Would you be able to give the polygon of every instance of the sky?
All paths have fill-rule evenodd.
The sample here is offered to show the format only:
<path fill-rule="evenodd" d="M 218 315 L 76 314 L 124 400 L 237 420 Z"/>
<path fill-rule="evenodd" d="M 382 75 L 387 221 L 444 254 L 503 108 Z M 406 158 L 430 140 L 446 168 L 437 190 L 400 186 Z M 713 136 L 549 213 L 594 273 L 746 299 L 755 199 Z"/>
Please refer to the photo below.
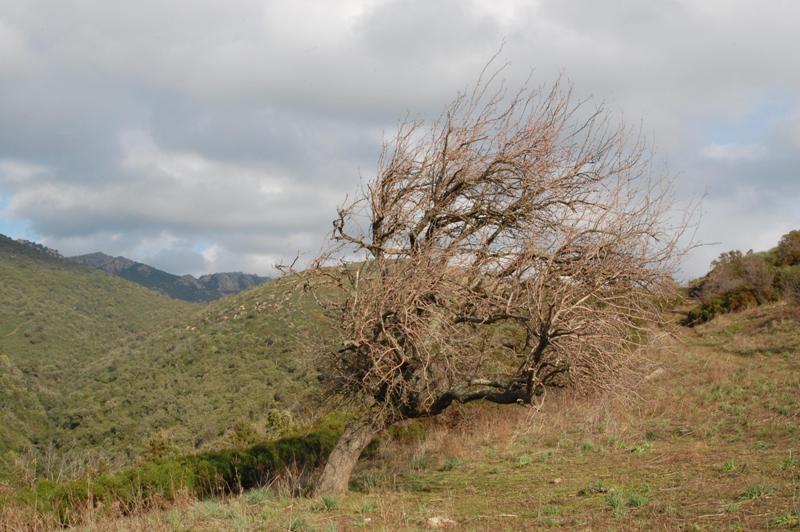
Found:
<path fill-rule="evenodd" d="M 511 86 L 530 76 L 534 85 L 547 84 L 561 76 L 570 81 L 578 97 L 606 103 L 609 111 L 642 128 L 655 147 L 654 168 L 675 179 L 679 203 L 702 199 L 695 249 L 684 260 L 683 277 L 702 275 L 713 258 L 730 249 L 769 249 L 785 233 L 800 226 L 800 2 L 793 0 L 372 0 L 225 0 L 141 0 L 134 2 L 99 0 L 0 0 L 0 233 L 42 242 L 69 256 L 97 251 L 126 256 L 178 274 L 243 271 L 269 275 L 283 259 L 318 251 L 330 229 L 336 206 L 374 175 L 382 142 L 405 116 L 432 117 L 475 80 L 484 64 L 502 47 L 500 60 L 510 64 L 503 73 Z"/>

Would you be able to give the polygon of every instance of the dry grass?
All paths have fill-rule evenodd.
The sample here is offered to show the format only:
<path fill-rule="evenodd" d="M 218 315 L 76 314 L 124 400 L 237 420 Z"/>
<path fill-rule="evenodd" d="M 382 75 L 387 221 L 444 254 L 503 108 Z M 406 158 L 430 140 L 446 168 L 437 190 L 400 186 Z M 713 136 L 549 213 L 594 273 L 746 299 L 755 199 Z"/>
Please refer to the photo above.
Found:
<path fill-rule="evenodd" d="M 448 517 L 459 530 L 526 530 L 550 527 L 574 529 L 743 530 L 800 527 L 800 323 L 784 318 L 780 304 L 725 317 L 689 331 L 651 356 L 654 365 L 665 370 L 643 380 L 626 396 L 577 398 L 552 393 L 540 409 L 477 405 L 449 410 L 446 416 L 402 427 L 363 460 L 355 477 L 355 488 L 345 498 L 324 500 L 289 496 L 297 491 L 291 486 L 250 491 L 227 499 L 182 501 L 165 510 L 138 513 L 125 519 L 106 520 L 96 515 L 88 530 L 425 530 L 431 517 Z M 0 517 L 0 529 L 46 529 L 47 523 L 26 522 L 28 515 Z"/>

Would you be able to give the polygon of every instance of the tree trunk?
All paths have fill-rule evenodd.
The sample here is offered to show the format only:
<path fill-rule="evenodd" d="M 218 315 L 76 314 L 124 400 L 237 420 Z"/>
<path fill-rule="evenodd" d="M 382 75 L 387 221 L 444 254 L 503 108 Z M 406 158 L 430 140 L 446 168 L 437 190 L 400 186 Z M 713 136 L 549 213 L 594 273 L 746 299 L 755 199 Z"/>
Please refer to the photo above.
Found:
<path fill-rule="evenodd" d="M 347 425 L 340 439 L 330 454 L 315 492 L 315 496 L 341 494 L 346 493 L 353 469 L 363 451 L 376 435 L 380 432 L 380 428 L 375 424 L 365 420 L 355 420 Z"/>

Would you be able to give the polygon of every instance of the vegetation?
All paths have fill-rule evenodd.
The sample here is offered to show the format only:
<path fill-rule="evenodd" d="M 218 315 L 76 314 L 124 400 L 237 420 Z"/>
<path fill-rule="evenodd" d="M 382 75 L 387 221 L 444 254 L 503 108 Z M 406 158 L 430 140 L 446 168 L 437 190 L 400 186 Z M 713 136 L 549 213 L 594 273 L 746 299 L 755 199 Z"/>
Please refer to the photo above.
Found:
<path fill-rule="evenodd" d="M 65 403 L 91 379 L 87 367 L 118 342 L 160 327 L 182 314 L 194 310 L 191 305 L 171 300 L 133 284 L 68 263 L 44 249 L 22 244 L 0 235 L 0 477 L 11 459 L 30 445 L 45 445 L 71 423 L 63 415 Z"/>
<path fill-rule="evenodd" d="M 316 404 L 312 399 L 318 392 L 317 370 L 311 357 L 302 351 L 302 339 L 309 334 L 326 334 L 325 324 L 318 319 L 318 311 L 295 286 L 292 279 L 282 279 L 212 303 L 177 324 L 119 345 L 92 364 L 92 377 L 72 398 L 83 407 L 68 412 L 81 424 L 70 431 L 72 439 L 82 448 L 100 447 L 123 463 L 146 451 L 184 453 L 202 449 L 245 445 L 259 439 L 280 436 L 318 415 Z"/>
<path fill-rule="evenodd" d="M 649 351 L 651 377 L 618 383 L 631 394 L 576 396 L 566 391 L 552 391 L 541 408 L 516 408 L 476 403 L 455 406 L 439 417 L 407 421 L 388 430 L 374 450 L 357 465 L 348 494 L 323 500 L 296 486 L 313 486 L 313 478 L 302 482 L 289 475 L 263 487 L 206 498 L 177 496 L 174 500 L 135 506 L 122 519 L 114 505 L 97 505 L 82 515 L 86 530 L 355 530 L 423 530 L 449 526 L 451 530 L 525 530 L 551 528 L 607 530 L 752 530 L 761 529 L 796 530 L 800 523 L 800 431 L 797 421 L 800 393 L 800 323 L 785 314 L 785 303 L 772 303 L 721 317 L 709 323 L 679 330 L 675 340 L 669 339 Z M 0 528 L 46 530 L 58 523 L 43 514 L 24 513 L 24 507 L 10 505 L 0 511 Z"/>
<path fill-rule="evenodd" d="M 259 440 L 281 436 L 319 415 L 307 400 L 317 389 L 316 369 L 300 351 L 299 339 L 308 334 L 325 334 L 326 329 L 312 306 L 288 279 L 266 284 L 202 307 L 166 298 L 122 279 L 86 269 L 30 245 L 24 246 L 3 237 L 0 241 L 0 433 L 0 479 L 24 485 L 38 478 L 65 478 L 87 469 L 101 471 L 129 465 L 140 459 L 152 459 L 210 449 L 247 445 Z"/>
<path fill-rule="evenodd" d="M 86 514 L 101 506 L 113 506 L 120 515 L 128 514 L 139 504 L 166 504 L 186 496 L 201 498 L 241 492 L 246 489 L 258 488 L 276 479 L 290 468 L 315 468 L 328 455 L 341 431 L 335 424 L 301 435 L 255 445 L 245 449 L 209 452 L 148 463 L 118 472 L 63 482 L 39 481 L 32 488 L 20 490 L 12 500 L 6 500 L 6 504 L 23 506 L 23 511 L 28 510 L 54 518 L 62 525 L 80 524 Z"/>
<path fill-rule="evenodd" d="M 755 253 L 751 250 L 746 253 L 736 250 L 724 253 L 712 263 L 712 269 L 702 278 L 694 282 L 690 288 L 689 295 L 699 300 L 700 304 L 691 309 L 683 323 L 687 325 L 694 325 L 707 322 L 719 314 L 739 311 L 769 302 L 785 299 L 795 308 L 800 308 L 800 230 L 794 230 L 782 236 L 778 245 L 770 251 Z"/>

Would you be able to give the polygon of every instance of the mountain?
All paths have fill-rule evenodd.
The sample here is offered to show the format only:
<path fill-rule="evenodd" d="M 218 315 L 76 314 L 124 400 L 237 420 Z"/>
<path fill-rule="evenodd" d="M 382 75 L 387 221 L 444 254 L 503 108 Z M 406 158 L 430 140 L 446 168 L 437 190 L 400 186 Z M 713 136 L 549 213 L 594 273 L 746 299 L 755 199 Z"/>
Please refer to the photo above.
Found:
<path fill-rule="evenodd" d="M 87 267 L 104 271 L 160 292 L 173 298 L 193 302 L 205 302 L 241 292 L 246 289 L 266 282 L 269 278 L 256 275 L 237 272 L 215 273 L 196 278 L 191 275 L 178 276 L 123 257 L 113 257 L 100 252 L 67 258 L 68 260 Z"/>
<path fill-rule="evenodd" d="M 40 444 L 54 439 L 64 424 L 63 411 L 72 404 L 70 398 L 92 378 L 88 367 L 114 346 L 163 327 L 173 320 L 197 310 L 195 305 L 165 297 L 128 281 L 85 268 L 65 260 L 52 250 L 33 243 L 22 242 L 0 235 L 0 470 L 12 452 L 21 450 L 30 444 Z"/>

